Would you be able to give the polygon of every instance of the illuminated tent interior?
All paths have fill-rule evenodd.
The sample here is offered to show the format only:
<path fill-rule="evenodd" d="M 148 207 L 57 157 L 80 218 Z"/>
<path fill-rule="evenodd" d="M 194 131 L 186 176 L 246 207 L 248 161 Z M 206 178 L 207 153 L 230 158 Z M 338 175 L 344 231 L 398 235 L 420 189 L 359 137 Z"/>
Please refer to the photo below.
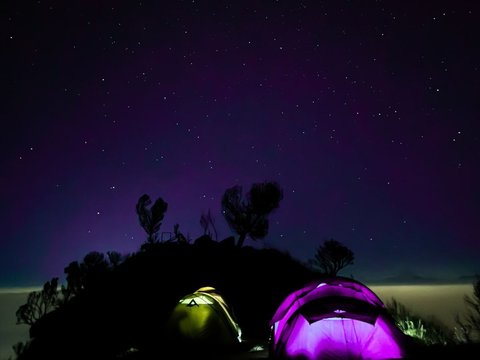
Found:
<path fill-rule="evenodd" d="M 389 359 L 402 358 L 406 356 L 406 337 L 396 325 L 390 316 L 381 300 L 366 286 L 352 279 L 337 277 L 309 284 L 305 287 L 290 294 L 281 304 L 274 315 L 270 324 L 272 328 L 271 349 L 272 358 L 305 359 Z"/>
<path fill-rule="evenodd" d="M 167 332 L 170 339 L 178 343 L 179 342 L 195 348 L 200 347 L 208 347 L 214 349 L 220 349 L 233 348 L 241 343 L 241 330 L 235 320 L 229 307 L 220 294 L 212 287 L 202 287 L 193 293 L 185 296 L 180 300 L 173 310 L 167 323 Z"/>

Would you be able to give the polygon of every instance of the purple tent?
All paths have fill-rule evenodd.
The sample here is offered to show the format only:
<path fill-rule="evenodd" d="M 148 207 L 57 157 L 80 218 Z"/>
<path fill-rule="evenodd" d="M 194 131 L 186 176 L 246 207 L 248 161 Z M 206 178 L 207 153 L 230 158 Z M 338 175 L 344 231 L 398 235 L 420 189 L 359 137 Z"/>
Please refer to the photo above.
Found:
<path fill-rule="evenodd" d="M 406 357 L 406 337 L 396 325 L 380 299 L 369 288 L 355 280 L 341 277 L 337 277 L 310 284 L 290 294 L 281 304 L 274 315 L 270 324 L 272 328 L 271 349 L 271 354 L 274 358 L 295 359 L 394 359 Z"/>

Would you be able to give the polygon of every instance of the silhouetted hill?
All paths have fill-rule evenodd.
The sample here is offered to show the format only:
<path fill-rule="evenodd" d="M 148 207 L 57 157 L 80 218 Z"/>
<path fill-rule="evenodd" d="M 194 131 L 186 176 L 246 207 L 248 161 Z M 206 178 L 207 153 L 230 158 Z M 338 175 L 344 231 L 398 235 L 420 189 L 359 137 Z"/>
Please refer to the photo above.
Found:
<path fill-rule="evenodd" d="M 168 243 L 150 244 L 128 258 L 109 273 L 102 273 L 88 288 L 59 308 L 40 319 L 31 329 L 32 342 L 29 350 L 19 359 L 77 359 L 94 358 L 109 359 L 138 356 L 147 354 L 161 359 L 168 344 L 163 343 L 163 325 L 173 308 L 181 297 L 203 286 L 213 286 L 221 293 L 232 308 L 246 339 L 267 339 L 269 333 L 268 322 L 281 301 L 291 292 L 318 276 L 305 266 L 287 254 L 271 249 L 238 248 L 227 242 L 200 241 L 194 244 Z"/>

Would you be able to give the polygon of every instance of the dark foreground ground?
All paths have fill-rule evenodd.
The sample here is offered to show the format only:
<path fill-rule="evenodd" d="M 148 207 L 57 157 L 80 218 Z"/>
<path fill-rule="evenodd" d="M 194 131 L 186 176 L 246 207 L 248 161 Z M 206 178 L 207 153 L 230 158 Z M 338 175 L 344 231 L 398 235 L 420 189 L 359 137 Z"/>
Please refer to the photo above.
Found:
<path fill-rule="evenodd" d="M 480 359 L 480 344 L 466 344 L 462 345 L 451 345 L 445 346 L 441 345 L 427 346 L 420 346 L 412 350 L 406 359 L 418 360 L 439 359 L 451 359 L 456 360 L 473 359 L 477 360 Z M 203 350 L 196 352 L 181 351 L 174 354 L 164 354 L 160 359 L 187 359 L 200 358 L 204 359 L 235 360 L 269 359 L 268 343 L 259 343 L 244 344 L 244 348 L 234 353 L 228 354 L 214 353 L 208 350 Z M 139 354 L 131 359 L 152 359 L 152 357 L 144 357 Z"/>
<path fill-rule="evenodd" d="M 410 356 L 406 359 L 419 360 L 439 359 L 468 360 L 480 360 L 480 344 L 474 345 L 463 345 L 441 346 L 431 346 L 422 348 L 412 352 Z M 240 352 L 229 357 L 223 358 L 226 360 L 238 360 L 261 359 L 269 359 L 268 347 L 264 346 L 264 350 L 256 351 L 248 351 Z"/>
<path fill-rule="evenodd" d="M 452 359 L 456 360 L 471 359 L 480 359 L 480 344 L 475 344 L 449 345 L 444 346 L 442 345 L 435 345 L 420 347 L 411 352 L 411 356 L 408 358 L 415 359 Z"/>

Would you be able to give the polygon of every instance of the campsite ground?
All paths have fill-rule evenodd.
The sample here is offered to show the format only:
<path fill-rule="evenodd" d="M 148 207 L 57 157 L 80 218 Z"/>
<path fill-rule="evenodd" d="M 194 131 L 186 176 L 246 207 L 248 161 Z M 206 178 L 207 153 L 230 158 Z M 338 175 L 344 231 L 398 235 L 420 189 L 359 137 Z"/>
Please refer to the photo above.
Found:
<path fill-rule="evenodd" d="M 268 343 L 264 342 L 257 342 L 251 345 L 248 350 L 240 352 L 235 354 L 230 357 L 230 360 L 239 360 L 260 359 L 267 359 L 269 355 L 268 348 Z"/>
<path fill-rule="evenodd" d="M 252 351 L 236 354 L 229 358 L 229 360 L 241 360 L 260 359 L 268 359 L 268 353 L 267 349 L 262 351 L 256 351 L 252 352 Z"/>

